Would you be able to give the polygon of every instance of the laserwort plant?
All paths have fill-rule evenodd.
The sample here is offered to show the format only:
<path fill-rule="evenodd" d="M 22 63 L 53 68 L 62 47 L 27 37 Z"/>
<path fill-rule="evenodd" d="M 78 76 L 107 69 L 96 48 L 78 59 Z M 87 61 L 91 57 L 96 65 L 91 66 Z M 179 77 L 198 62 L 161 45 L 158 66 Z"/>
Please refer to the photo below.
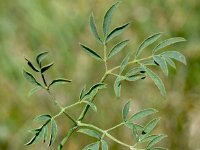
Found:
<path fill-rule="evenodd" d="M 113 57 L 123 50 L 129 41 L 125 39 L 114 45 L 109 51 L 107 48 L 107 44 L 116 37 L 123 33 L 124 30 L 128 27 L 130 23 L 119 26 L 110 31 L 110 27 L 113 14 L 120 2 L 117 2 L 108 9 L 103 20 L 103 38 L 99 36 L 96 26 L 94 16 L 92 13 L 90 17 L 90 29 L 95 38 L 102 46 L 103 52 L 103 57 L 95 51 L 84 44 L 79 44 L 87 54 L 98 61 L 102 62 L 105 66 L 105 72 L 101 79 L 90 88 L 85 87 L 81 90 L 79 100 L 68 106 L 61 106 L 54 96 L 50 92 L 52 86 L 57 84 L 70 83 L 71 80 L 60 78 L 54 80 L 49 83 L 46 81 L 45 74 L 47 70 L 53 66 L 53 63 L 46 65 L 42 64 L 48 53 L 49 52 L 43 52 L 36 56 L 36 61 L 39 67 L 35 67 L 27 58 L 28 66 L 43 79 L 41 84 L 31 73 L 23 70 L 23 74 L 26 79 L 36 86 L 28 93 L 31 95 L 40 89 L 45 89 L 51 97 L 55 105 L 59 106 L 60 112 L 54 115 L 44 114 L 35 118 L 35 121 L 37 121 L 41 124 L 40 127 L 32 130 L 33 136 L 31 140 L 24 145 L 30 145 L 40 141 L 47 142 L 50 147 L 56 139 L 58 130 L 58 126 L 56 122 L 57 118 L 64 114 L 68 119 L 74 123 L 58 146 L 58 150 L 61 150 L 74 132 L 85 134 L 96 139 L 96 142 L 90 144 L 84 147 L 83 150 L 108 150 L 109 147 L 105 139 L 106 138 L 120 145 L 124 146 L 124 149 L 137 150 L 166 150 L 166 148 L 154 146 L 161 140 L 167 136 L 163 134 L 153 134 L 153 131 L 156 127 L 160 119 L 161 118 L 154 118 L 145 124 L 137 123 L 146 118 L 158 112 L 157 109 L 149 108 L 141 110 L 134 114 L 129 114 L 130 105 L 131 101 L 129 100 L 124 106 L 122 110 L 122 119 L 121 123 L 107 129 L 101 129 L 101 128 L 89 123 L 83 122 L 83 120 L 90 108 L 97 113 L 97 107 L 95 104 L 95 98 L 100 90 L 107 89 L 105 81 L 108 76 L 112 76 L 116 77 L 114 84 L 114 91 L 116 96 L 120 97 L 122 81 L 128 81 L 132 82 L 144 79 L 147 77 L 153 81 L 163 96 L 166 96 L 165 86 L 157 74 L 153 72 L 150 68 L 155 67 L 159 67 L 167 77 L 168 73 L 168 66 L 176 68 L 174 60 L 178 61 L 186 65 L 186 60 L 183 54 L 176 51 L 160 51 L 164 48 L 175 43 L 186 41 L 184 38 L 178 37 L 168 39 L 161 42 L 152 50 L 152 54 L 146 58 L 141 57 L 143 50 L 155 42 L 161 37 L 162 33 L 157 33 L 150 36 L 143 41 L 137 49 L 136 51 L 131 50 L 125 57 L 121 63 L 113 68 L 109 67 L 107 62 L 112 60 Z M 119 140 L 110 133 L 112 131 L 121 126 L 129 128 L 133 136 L 134 145 L 127 144 Z M 76 105 L 86 105 L 77 119 L 68 113 L 71 109 L 76 109 Z M 146 147 L 140 147 L 141 143 Z M 127 72 L 127 67 L 130 68 Z"/>

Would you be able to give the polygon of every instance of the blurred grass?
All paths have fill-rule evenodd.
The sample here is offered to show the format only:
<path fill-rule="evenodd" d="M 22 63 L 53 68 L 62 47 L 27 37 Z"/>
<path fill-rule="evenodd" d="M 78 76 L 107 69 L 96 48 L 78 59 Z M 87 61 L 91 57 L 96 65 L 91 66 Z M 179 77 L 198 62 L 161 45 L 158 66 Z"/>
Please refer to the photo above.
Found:
<path fill-rule="evenodd" d="M 0 3 L 0 104 L 0 149 L 7 150 L 46 149 L 46 146 L 42 144 L 26 147 L 23 145 L 27 138 L 27 130 L 33 127 L 32 120 L 36 115 L 43 113 L 48 113 L 55 114 L 58 110 L 49 101 L 49 96 L 42 91 L 31 97 L 27 97 L 27 93 L 32 86 L 28 84 L 22 76 L 22 68 L 27 68 L 24 58 L 24 55 L 33 61 L 36 54 L 42 51 L 50 51 L 49 61 L 55 61 L 55 66 L 48 72 L 47 76 L 49 80 L 57 77 L 65 77 L 73 79 L 73 83 L 69 85 L 54 88 L 56 95 L 63 105 L 69 104 L 76 100 L 79 92 L 85 83 L 89 86 L 98 81 L 102 73 L 103 67 L 99 63 L 94 61 L 85 54 L 78 45 L 79 41 L 83 42 L 100 51 L 100 46 L 96 43 L 89 31 L 88 22 L 89 16 L 92 11 L 94 12 L 98 27 L 101 27 L 101 23 L 104 12 L 114 1 L 99 0 L 77 1 L 67 0 L 54 1 L 36 0 L 15 0 L 14 2 L 10 0 L 1 0 Z M 177 63 L 177 71 L 170 69 L 170 76 L 167 78 L 161 75 L 165 83 L 168 94 L 166 100 L 161 97 L 158 91 L 151 81 L 147 80 L 141 82 L 131 83 L 127 83 L 123 85 L 122 101 L 117 100 L 114 96 L 112 85 L 113 78 L 109 78 L 108 83 L 110 86 L 107 91 L 101 92 L 97 98 L 97 104 L 100 113 L 96 114 L 88 113 L 86 120 L 103 127 L 106 128 L 119 122 L 121 115 L 121 105 L 125 103 L 128 98 L 133 98 L 132 110 L 135 111 L 141 108 L 154 107 L 158 109 L 162 118 L 158 131 L 166 133 L 169 137 L 162 143 L 171 150 L 200 150 L 200 145 L 199 141 L 200 135 L 199 127 L 200 121 L 200 76 L 200 19 L 200 1 L 196 0 L 155 0 L 151 1 L 139 0 L 130 1 L 126 0 L 120 5 L 119 9 L 114 16 L 113 27 L 122 24 L 126 21 L 133 21 L 132 25 L 122 36 L 122 38 L 128 37 L 132 43 L 126 48 L 135 50 L 140 42 L 149 35 L 156 32 L 165 32 L 163 39 L 175 36 L 181 36 L 187 39 L 186 44 L 179 44 L 170 48 L 175 48 L 185 54 L 188 62 L 187 67 Z M 71 139 L 65 149 L 79 150 L 86 144 L 93 140 L 84 136 L 75 134 Z M 64 136 L 71 123 L 67 119 L 59 118 L 59 136 L 55 143 L 58 143 Z M 130 142 L 128 131 L 122 129 L 113 133 L 120 138 Z M 114 150 L 118 150 L 125 149 L 110 142 L 110 148 Z M 112 60 L 117 63 L 122 59 L 121 55 Z M 74 112 L 75 116 L 80 112 Z"/>

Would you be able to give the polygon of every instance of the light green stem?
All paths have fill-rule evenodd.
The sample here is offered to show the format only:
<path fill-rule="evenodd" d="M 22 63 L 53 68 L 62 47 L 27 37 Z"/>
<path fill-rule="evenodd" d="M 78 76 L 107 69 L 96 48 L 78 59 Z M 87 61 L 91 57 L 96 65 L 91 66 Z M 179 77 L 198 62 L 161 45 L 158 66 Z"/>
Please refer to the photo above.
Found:
<path fill-rule="evenodd" d="M 146 57 L 141 59 L 136 60 L 136 59 L 132 61 L 131 61 L 126 65 L 130 65 L 133 64 L 138 63 L 145 60 L 151 59 L 153 56 L 148 56 L 150 57 Z M 109 70 L 108 71 L 108 72 L 112 72 L 120 68 L 120 64 L 119 66 L 117 66 Z"/>
<path fill-rule="evenodd" d="M 131 145 L 129 145 L 117 139 L 108 133 L 108 130 L 103 130 L 98 127 L 94 126 L 94 125 L 83 123 L 78 123 L 79 128 L 80 127 L 84 127 L 91 128 L 102 133 L 109 138 L 119 144 L 129 148 L 131 149 L 135 148 Z"/>

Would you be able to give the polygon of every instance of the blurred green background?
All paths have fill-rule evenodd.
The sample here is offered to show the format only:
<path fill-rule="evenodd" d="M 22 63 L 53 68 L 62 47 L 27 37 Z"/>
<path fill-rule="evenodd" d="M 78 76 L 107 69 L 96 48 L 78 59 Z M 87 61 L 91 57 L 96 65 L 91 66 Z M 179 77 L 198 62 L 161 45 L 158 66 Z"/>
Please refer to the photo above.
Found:
<path fill-rule="evenodd" d="M 33 150 L 37 149 L 44 150 L 48 147 L 42 143 L 27 147 L 23 145 L 30 137 L 27 130 L 38 125 L 31 121 L 37 115 L 44 113 L 55 115 L 59 110 L 49 102 L 49 97 L 43 90 L 30 97 L 27 96 L 28 91 L 33 87 L 22 77 L 22 68 L 29 70 L 23 57 L 25 56 L 33 61 L 37 53 L 44 51 L 49 51 L 50 53 L 48 61 L 54 61 L 55 65 L 46 75 L 49 80 L 58 77 L 65 77 L 73 80 L 73 83 L 56 87 L 52 90 L 55 95 L 64 106 L 73 103 L 78 97 L 80 91 L 84 84 L 90 86 L 94 83 L 98 82 L 103 72 L 104 66 L 86 55 L 81 49 L 78 44 L 80 42 L 84 43 L 95 49 L 102 53 L 100 45 L 96 43 L 89 30 L 88 22 L 90 13 L 93 11 L 96 19 L 98 28 L 102 26 L 102 20 L 105 10 L 115 1 L 101 0 L 81 0 L 77 1 L 71 0 L 1 0 L 0 3 L 0 150 Z M 163 117 L 156 132 L 166 133 L 169 137 L 160 144 L 172 150 L 200 150 L 200 91 L 200 0 L 194 0 L 124 0 L 114 15 L 113 27 L 120 25 L 128 21 L 132 21 L 131 25 L 121 38 L 129 38 L 131 42 L 121 55 L 112 60 L 118 65 L 127 50 L 135 50 L 140 42 L 148 36 L 156 32 L 165 32 L 163 39 L 177 36 L 181 36 L 187 39 L 186 43 L 179 44 L 168 48 L 181 51 L 186 57 L 188 62 L 187 66 L 177 63 L 177 71 L 171 69 L 169 77 L 164 77 L 159 70 L 158 72 L 166 85 L 167 97 L 163 98 L 153 83 L 148 79 L 143 81 L 132 83 L 124 83 L 123 87 L 121 101 L 114 97 L 113 84 L 114 78 L 110 77 L 107 81 L 109 90 L 100 92 L 97 98 L 98 113 L 89 112 L 85 121 L 89 121 L 103 128 L 108 128 L 120 122 L 121 116 L 121 107 L 129 98 L 133 98 L 132 107 L 133 112 L 143 108 L 153 107 L 159 110 L 158 116 Z M 85 145 L 93 141 L 92 139 L 80 134 L 75 134 L 64 149 L 75 150 L 79 150 Z M 66 133 L 71 124 L 69 120 L 63 116 L 58 119 L 59 129 L 59 135 L 54 145 L 48 149 L 56 150 L 56 146 Z M 122 128 L 112 133 L 117 137 L 128 143 L 131 141 L 128 130 Z M 109 146 L 111 150 L 121 150 L 126 148 L 109 141 Z M 81 108 L 73 111 L 74 116 L 80 113 Z"/>

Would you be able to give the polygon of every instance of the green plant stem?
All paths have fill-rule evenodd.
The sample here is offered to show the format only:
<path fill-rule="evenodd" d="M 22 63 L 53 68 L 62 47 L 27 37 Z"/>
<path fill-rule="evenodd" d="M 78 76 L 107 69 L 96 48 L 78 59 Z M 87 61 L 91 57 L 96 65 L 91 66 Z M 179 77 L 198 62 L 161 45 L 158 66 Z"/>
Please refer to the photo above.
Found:
<path fill-rule="evenodd" d="M 106 73 L 108 69 L 107 64 L 107 47 L 105 43 L 104 44 L 104 56 L 105 68 L 106 72 L 105 70 Z"/>
<path fill-rule="evenodd" d="M 136 61 L 136 59 L 132 61 L 131 61 L 126 65 L 130 65 L 133 64 L 138 63 L 145 60 L 151 59 L 153 56 L 148 56 L 150 57 L 141 58 L 143 59 L 137 59 Z M 117 66 L 109 70 L 108 71 L 108 72 L 112 72 L 120 68 L 120 64 L 119 66 Z"/>
<path fill-rule="evenodd" d="M 43 73 L 41 73 L 41 74 L 43 81 L 44 84 L 46 88 L 47 86 L 47 82 L 46 81 Z"/>
<path fill-rule="evenodd" d="M 109 138 L 119 144 L 129 148 L 131 149 L 135 148 L 133 146 L 125 143 L 117 139 L 108 133 L 108 130 L 103 130 L 98 127 L 95 126 L 90 124 L 83 123 L 79 123 L 78 126 L 80 127 L 84 127 L 91 128 L 102 133 Z M 115 128 L 122 125 L 122 124 L 115 126 Z"/>
<path fill-rule="evenodd" d="M 67 141 L 77 128 L 78 127 L 77 124 L 73 124 L 75 125 L 68 131 L 66 136 L 65 137 L 61 142 L 58 148 L 62 148 L 58 150 L 61 150 L 64 145 Z M 109 74 L 113 72 L 112 71 L 116 70 L 120 68 L 120 66 L 115 67 L 109 70 L 107 68 L 107 63 L 105 62 L 106 69 L 106 73 L 105 73 L 100 81 L 100 83 L 103 83 Z M 90 106 L 88 105 L 86 105 L 86 106 L 83 110 L 81 114 L 78 119 L 78 121 L 82 121 L 84 118 Z M 153 57 L 154 56 L 150 56 L 148 57 L 136 60 L 134 60 L 128 63 L 128 65 L 129 65 L 140 62 L 146 60 L 147 60 Z M 105 60 L 106 52 L 106 47 L 104 43 L 104 58 Z M 95 97 L 97 96 L 95 94 L 91 100 L 93 102 Z"/>
<path fill-rule="evenodd" d="M 77 128 L 77 126 L 74 127 L 69 129 L 69 131 L 68 131 L 66 136 L 65 136 L 61 142 L 58 147 L 58 150 L 62 150 L 63 147 L 72 134 L 74 133 Z"/>
<path fill-rule="evenodd" d="M 61 150 L 62 148 L 66 143 L 73 133 L 74 133 L 78 126 L 76 125 L 78 124 L 74 124 L 72 128 L 70 128 L 70 129 L 67 133 L 67 134 L 63 139 L 58 147 L 58 150 Z M 86 106 L 83 110 L 81 114 L 78 119 L 78 121 L 82 121 L 84 118 L 90 106 L 88 105 L 86 105 Z M 103 83 L 109 74 L 106 72 L 103 76 L 100 81 L 100 83 Z M 93 102 L 96 95 L 94 95 L 91 100 Z"/>
<path fill-rule="evenodd" d="M 84 118 L 90 106 L 91 105 L 87 105 L 82 112 L 78 119 L 80 121 L 82 121 Z M 103 83 L 104 82 L 108 75 L 109 74 L 105 73 L 99 83 Z M 91 100 L 91 102 L 93 102 L 96 96 L 97 95 L 94 95 Z"/>
<path fill-rule="evenodd" d="M 124 122 L 121 123 L 111 128 L 107 129 L 107 132 L 109 132 L 125 124 Z"/>

